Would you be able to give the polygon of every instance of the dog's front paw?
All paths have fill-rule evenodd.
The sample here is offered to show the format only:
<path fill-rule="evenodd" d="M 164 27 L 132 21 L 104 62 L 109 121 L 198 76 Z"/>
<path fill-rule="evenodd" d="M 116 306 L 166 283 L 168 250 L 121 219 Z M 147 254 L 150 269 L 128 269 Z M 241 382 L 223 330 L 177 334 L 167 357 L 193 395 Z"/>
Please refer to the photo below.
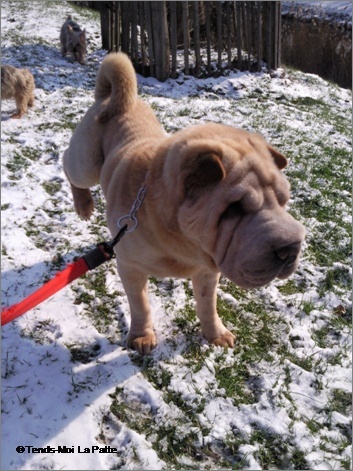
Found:
<path fill-rule="evenodd" d="M 127 341 L 127 346 L 137 351 L 140 355 L 145 356 L 143 355 L 148 355 L 151 351 L 156 345 L 157 344 L 155 335 L 153 332 L 143 336 L 135 336 L 129 335 Z"/>
<path fill-rule="evenodd" d="M 230 347 L 233 348 L 235 344 L 236 340 L 236 336 L 229 331 L 227 330 L 221 335 L 211 340 L 211 343 L 216 346 L 226 347 Z"/>

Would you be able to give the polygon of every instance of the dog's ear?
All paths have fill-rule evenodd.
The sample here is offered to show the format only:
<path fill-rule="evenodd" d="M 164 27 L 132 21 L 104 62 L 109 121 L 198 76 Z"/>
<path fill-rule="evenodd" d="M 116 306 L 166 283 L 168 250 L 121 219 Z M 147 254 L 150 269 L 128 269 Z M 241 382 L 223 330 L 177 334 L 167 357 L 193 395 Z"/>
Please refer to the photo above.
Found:
<path fill-rule="evenodd" d="M 257 134 L 252 134 L 248 139 L 251 145 L 261 154 L 265 149 L 267 147 L 275 163 L 280 170 L 284 169 L 287 165 L 287 161 L 286 157 L 279 152 L 266 142 L 261 135 Z"/>
<path fill-rule="evenodd" d="M 275 162 L 275 163 L 280 170 L 284 169 L 287 165 L 288 162 L 286 157 L 275 149 L 270 145 L 268 143 L 268 148 Z"/>
<path fill-rule="evenodd" d="M 190 159 L 190 162 L 187 162 L 185 167 L 179 180 L 179 196 L 181 200 L 187 199 L 196 199 L 203 191 L 211 186 L 216 184 L 225 178 L 226 173 L 220 157 L 216 152 L 206 152 L 205 153 L 201 153 Z"/>

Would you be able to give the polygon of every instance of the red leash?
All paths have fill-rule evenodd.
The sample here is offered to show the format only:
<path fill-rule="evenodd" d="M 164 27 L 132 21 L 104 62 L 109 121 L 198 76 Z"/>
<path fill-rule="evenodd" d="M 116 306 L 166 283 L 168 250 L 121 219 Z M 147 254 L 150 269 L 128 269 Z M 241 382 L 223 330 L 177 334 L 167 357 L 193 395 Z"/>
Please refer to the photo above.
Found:
<path fill-rule="evenodd" d="M 2 326 L 14 320 L 42 302 L 88 271 L 95 268 L 114 257 L 114 253 L 113 248 L 116 244 L 124 235 L 128 227 L 126 224 L 120 230 L 115 238 L 108 243 L 104 242 L 100 244 L 95 248 L 84 256 L 69 265 L 62 271 L 57 273 L 55 277 L 22 301 L 8 308 L 3 309 L 1 315 L 1 324 Z"/>

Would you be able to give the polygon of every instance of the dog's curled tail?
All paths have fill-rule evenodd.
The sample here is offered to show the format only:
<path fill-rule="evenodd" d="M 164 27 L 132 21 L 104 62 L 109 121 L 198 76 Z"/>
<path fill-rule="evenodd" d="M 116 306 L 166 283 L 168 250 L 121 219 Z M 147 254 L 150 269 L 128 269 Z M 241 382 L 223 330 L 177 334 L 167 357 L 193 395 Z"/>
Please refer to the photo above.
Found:
<path fill-rule="evenodd" d="M 108 122 L 112 117 L 125 113 L 133 105 L 137 98 L 137 84 L 136 73 L 130 60 L 126 54 L 120 52 L 118 53 L 111 53 L 106 56 L 102 63 L 98 72 L 95 89 L 95 100 L 98 101 L 109 98 L 105 107 L 99 116 L 98 121 L 102 123 Z"/>

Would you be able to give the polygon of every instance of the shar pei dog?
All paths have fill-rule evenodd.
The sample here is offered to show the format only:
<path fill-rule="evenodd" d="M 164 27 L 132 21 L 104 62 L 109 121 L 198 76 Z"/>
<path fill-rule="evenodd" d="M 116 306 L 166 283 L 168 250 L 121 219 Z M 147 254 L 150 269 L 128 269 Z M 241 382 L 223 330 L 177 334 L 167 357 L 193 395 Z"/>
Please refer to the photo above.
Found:
<path fill-rule="evenodd" d="M 234 347 L 235 337 L 223 324 L 216 311 L 216 289 L 221 274 L 240 287 L 255 288 L 263 286 L 276 278 L 284 279 L 290 276 L 297 268 L 305 232 L 304 227 L 285 210 L 290 194 L 290 185 L 281 171 L 287 164 L 286 158 L 271 146 L 259 135 L 226 125 L 210 123 L 191 126 L 172 135 L 166 135 L 150 106 L 138 98 L 136 74 L 128 57 L 122 53 L 111 53 L 103 60 L 97 76 L 95 91 L 95 102 L 88 110 L 74 132 L 63 158 L 64 170 L 71 186 L 76 211 L 81 218 L 89 219 L 95 206 L 89 188 L 100 182 L 106 201 L 107 223 L 113 237 L 118 232 L 117 221 L 129 213 L 144 182 L 147 188 L 145 198 L 137 214 L 138 227 L 125 236 L 115 248 L 118 270 L 130 304 L 131 324 L 126 344 L 141 354 L 148 354 L 156 344 L 147 291 L 148 276 L 191 278 L 197 313 L 204 337 L 214 345 Z"/>

